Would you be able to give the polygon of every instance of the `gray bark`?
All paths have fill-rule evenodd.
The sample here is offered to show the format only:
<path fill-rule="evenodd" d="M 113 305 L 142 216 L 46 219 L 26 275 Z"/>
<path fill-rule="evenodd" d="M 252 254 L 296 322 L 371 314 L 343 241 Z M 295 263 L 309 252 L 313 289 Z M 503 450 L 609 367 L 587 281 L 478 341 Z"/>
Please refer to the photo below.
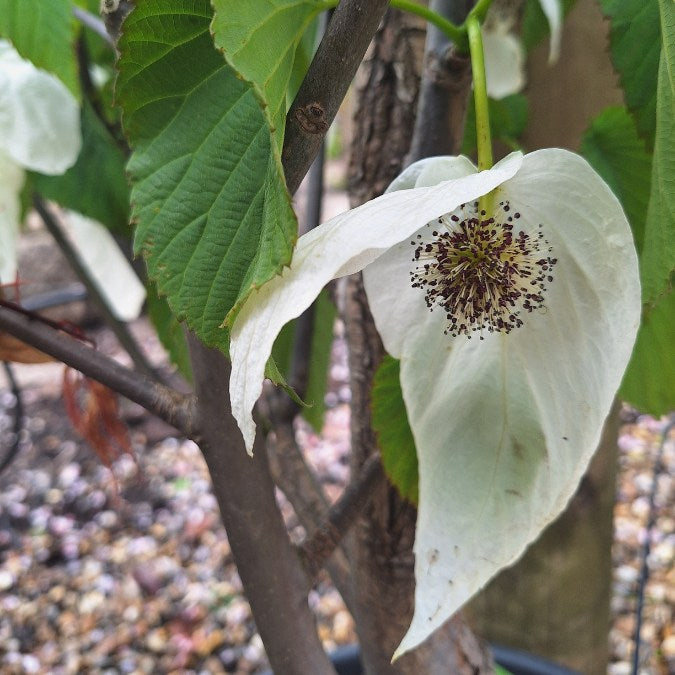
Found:
<path fill-rule="evenodd" d="M 374 490 L 368 506 L 354 528 L 352 541 L 353 593 L 354 612 L 365 670 L 374 675 L 407 674 L 486 673 L 492 671 L 491 657 L 459 616 L 438 631 L 422 646 L 391 664 L 391 655 L 405 633 L 412 616 L 414 597 L 414 557 L 412 552 L 415 530 L 416 511 L 388 484 L 382 483 Z M 379 195 L 401 170 L 410 145 L 418 99 L 423 47 L 423 25 L 414 19 L 390 11 L 377 34 L 358 86 L 358 108 L 355 115 L 350 174 L 350 197 L 354 205 Z M 356 275 L 348 280 L 345 302 L 345 320 L 350 353 L 349 357 L 352 391 L 352 470 L 357 473 L 376 449 L 376 439 L 370 424 L 370 390 L 373 375 L 382 357 L 383 349 L 368 308 L 360 277 Z M 456 150 L 461 136 L 461 124 L 448 127 L 448 116 L 442 116 L 449 149 Z M 465 102 L 470 81 L 464 79 L 465 89 L 455 88 Z"/>

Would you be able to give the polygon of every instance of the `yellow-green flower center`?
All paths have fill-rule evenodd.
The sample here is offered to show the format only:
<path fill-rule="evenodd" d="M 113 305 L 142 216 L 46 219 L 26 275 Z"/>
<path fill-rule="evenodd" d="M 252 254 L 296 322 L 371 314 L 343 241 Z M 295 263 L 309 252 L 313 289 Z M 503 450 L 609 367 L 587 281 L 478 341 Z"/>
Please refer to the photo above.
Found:
<path fill-rule="evenodd" d="M 540 230 L 534 238 L 522 230 L 516 231 L 513 225 L 521 218 L 519 213 L 511 213 L 509 202 L 501 202 L 498 217 L 488 217 L 484 211 L 479 212 L 477 203 L 460 207 L 461 215 L 447 214 L 438 219 L 438 224 L 444 226 L 445 231 L 433 230 L 431 241 L 424 241 L 421 234 L 412 243 L 415 248 L 413 260 L 416 264 L 411 273 L 412 287 L 424 289 L 426 305 L 431 309 L 440 308 L 446 313 L 448 324 L 445 332 L 453 336 L 472 334 L 497 331 L 507 333 L 523 324 L 522 313 L 532 311 L 544 305 L 545 284 L 552 281 L 552 270 L 557 260 L 547 255 L 552 251 Z"/>

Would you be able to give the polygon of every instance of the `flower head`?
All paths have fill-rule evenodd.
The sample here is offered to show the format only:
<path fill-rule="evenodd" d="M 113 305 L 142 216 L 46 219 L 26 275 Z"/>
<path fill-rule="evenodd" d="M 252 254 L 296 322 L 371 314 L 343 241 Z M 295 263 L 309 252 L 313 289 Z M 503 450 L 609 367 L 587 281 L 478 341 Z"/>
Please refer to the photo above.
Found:
<path fill-rule="evenodd" d="M 436 157 L 416 163 L 395 180 L 383 196 L 331 220 L 300 238 L 290 267 L 251 296 L 232 325 L 230 391 L 233 411 L 251 451 L 255 430 L 251 412 L 262 387 L 264 367 L 282 325 L 305 310 L 328 280 L 363 269 L 364 284 L 375 323 L 387 351 L 400 361 L 400 383 L 418 456 L 419 500 L 415 547 L 415 615 L 396 655 L 417 646 L 502 568 L 514 562 L 570 499 L 599 441 L 601 430 L 631 352 L 641 314 L 637 259 L 625 214 L 609 188 L 582 158 L 563 150 L 549 149 L 522 156 L 516 152 L 488 171 L 479 172 L 465 157 Z"/>
<path fill-rule="evenodd" d="M 417 241 L 410 242 L 414 247 L 413 268 L 410 272 L 412 287 L 424 290 L 427 308 L 444 310 L 448 323 L 445 332 L 454 337 L 463 334 L 470 337 L 473 332 L 479 332 L 482 340 L 482 331 L 507 333 L 524 324 L 520 314 L 543 307 L 546 282 L 553 281 L 552 272 L 557 260 L 547 255 L 551 250 L 540 231 L 534 238 L 522 230 L 513 229 L 521 214 L 512 211 L 508 202 L 500 202 L 496 217 L 488 214 L 475 201 L 467 210 L 467 205 L 460 206 L 460 215 L 455 213 L 443 215 L 434 223 L 427 224 L 427 228 L 433 227 L 432 240 L 421 244 L 422 234 L 417 234 Z"/>

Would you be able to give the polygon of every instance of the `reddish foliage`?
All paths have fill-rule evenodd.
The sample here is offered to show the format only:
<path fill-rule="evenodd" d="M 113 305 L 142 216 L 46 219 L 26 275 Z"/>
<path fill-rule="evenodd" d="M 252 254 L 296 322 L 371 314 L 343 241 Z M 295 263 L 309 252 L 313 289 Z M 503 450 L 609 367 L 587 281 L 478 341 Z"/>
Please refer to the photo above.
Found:
<path fill-rule="evenodd" d="M 113 462 L 123 454 L 128 454 L 135 460 L 126 427 L 120 418 L 117 395 L 110 389 L 70 368 L 65 367 L 63 383 L 63 392 L 65 408 L 72 425 L 94 450 L 104 465 L 111 470 Z"/>
<path fill-rule="evenodd" d="M 51 357 L 20 340 L 4 332 L 0 332 L 0 361 L 23 363 L 29 364 L 34 363 L 43 363 L 53 361 Z"/>

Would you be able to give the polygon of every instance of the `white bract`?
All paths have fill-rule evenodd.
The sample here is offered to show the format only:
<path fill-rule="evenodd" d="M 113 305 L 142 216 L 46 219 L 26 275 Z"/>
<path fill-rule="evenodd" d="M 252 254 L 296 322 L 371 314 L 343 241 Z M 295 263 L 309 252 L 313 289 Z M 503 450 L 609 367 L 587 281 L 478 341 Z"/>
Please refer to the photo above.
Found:
<path fill-rule="evenodd" d="M 491 7 L 482 31 L 488 96 L 497 100 L 522 90 L 526 82 L 524 49 L 519 38 L 514 32 L 517 16 L 518 5 L 509 2 L 503 3 L 495 2 Z M 550 36 L 549 63 L 554 63 L 559 59 L 562 30 L 562 8 L 560 0 L 539 0 L 543 12 L 549 24 Z"/>
<path fill-rule="evenodd" d="M 494 23 L 482 30 L 487 92 L 489 97 L 498 100 L 522 90 L 526 82 L 525 71 L 525 56 L 523 47 L 518 37 L 510 32 L 510 25 Z"/>
<path fill-rule="evenodd" d="M 488 171 L 480 172 L 464 157 L 434 157 L 412 165 L 391 185 L 388 194 L 334 218 L 300 238 L 290 267 L 250 297 L 232 327 L 231 407 L 251 452 L 255 433 L 251 410 L 261 391 L 265 364 L 280 328 L 307 308 L 328 280 L 362 270 L 370 307 L 387 352 L 400 360 L 400 382 L 419 461 L 419 505 L 415 546 L 415 617 L 395 655 L 414 648 L 453 614 L 500 569 L 513 563 L 540 532 L 562 511 L 575 490 L 598 443 L 603 424 L 629 358 L 640 319 L 640 296 L 637 260 L 628 223 L 617 199 L 585 160 L 565 150 L 546 149 L 523 156 L 516 152 Z M 493 190 L 493 213 L 480 213 L 474 201 Z"/>
<path fill-rule="evenodd" d="M 16 240 L 19 224 L 20 204 L 19 197 L 24 181 L 24 168 L 50 175 L 62 174 L 75 163 L 81 147 L 79 104 L 63 83 L 54 76 L 36 68 L 28 61 L 21 58 L 11 44 L 0 39 L 0 183 L 0 281 L 12 281 L 16 271 Z"/>
<path fill-rule="evenodd" d="M 146 295 L 146 290 L 109 230 L 100 223 L 74 212 L 68 212 L 66 222 L 68 235 L 82 262 L 88 269 L 99 290 L 115 317 L 122 321 L 130 321 L 139 317 Z"/>

